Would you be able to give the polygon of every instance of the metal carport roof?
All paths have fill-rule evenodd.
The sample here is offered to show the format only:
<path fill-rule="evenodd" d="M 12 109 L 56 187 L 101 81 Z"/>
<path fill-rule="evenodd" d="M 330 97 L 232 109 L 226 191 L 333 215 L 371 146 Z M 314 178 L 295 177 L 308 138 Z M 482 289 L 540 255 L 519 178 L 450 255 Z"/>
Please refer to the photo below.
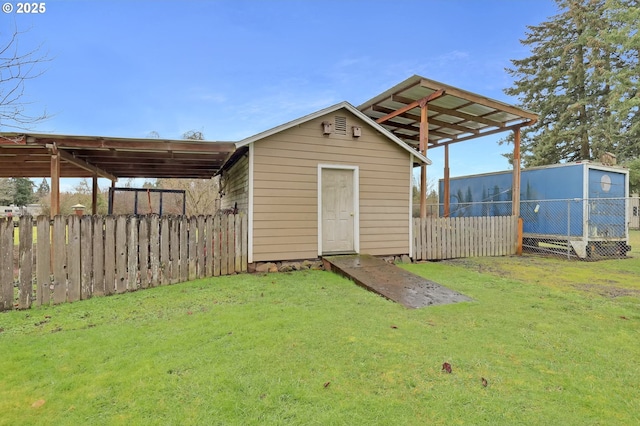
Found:
<path fill-rule="evenodd" d="M 428 136 L 429 148 L 468 140 L 531 125 L 538 119 L 536 114 L 502 102 L 416 75 L 414 75 L 357 107 L 361 111 L 410 145 L 417 146 L 419 142 L 421 115 L 420 101 L 432 95 L 433 99 L 428 100 Z"/>

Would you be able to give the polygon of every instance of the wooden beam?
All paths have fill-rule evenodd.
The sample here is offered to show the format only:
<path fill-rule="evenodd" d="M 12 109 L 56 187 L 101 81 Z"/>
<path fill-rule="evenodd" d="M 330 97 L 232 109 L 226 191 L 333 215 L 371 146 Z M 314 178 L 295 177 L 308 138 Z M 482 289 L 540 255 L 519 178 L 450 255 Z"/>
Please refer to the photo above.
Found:
<path fill-rule="evenodd" d="M 469 106 L 469 102 L 452 109 L 430 104 L 430 110 L 440 114 L 452 116 L 463 119 L 455 124 L 461 125 L 465 122 L 474 122 L 484 124 L 493 127 L 504 127 L 504 123 L 497 121 L 459 111 L 459 109 Z M 411 99 L 402 96 L 396 95 L 393 97 L 393 101 L 402 103 L 411 102 Z M 489 113 L 492 114 L 496 112 L 496 111 Z"/>
<path fill-rule="evenodd" d="M 87 139 L 76 139 L 74 138 L 39 136 L 34 144 L 41 144 L 54 143 L 60 148 L 70 149 L 77 148 L 102 149 L 110 149 L 132 151 L 170 152 L 199 153 L 207 154 L 216 153 L 223 153 L 235 151 L 235 144 L 228 142 L 208 142 L 152 140 L 128 139 L 103 138 Z"/>
<path fill-rule="evenodd" d="M 518 128 L 529 126 L 535 123 L 534 121 L 529 121 L 524 123 L 519 123 L 505 128 L 493 129 L 488 131 L 482 132 L 479 135 L 475 136 L 462 137 L 453 141 L 443 142 L 438 145 L 446 145 L 461 142 L 480 137 L 490 135 L 507 131 L 512 131 Z"/>
<path fill-rule="evenodd" d="M 441 127 L 450 128 L 465 133 L 479 134 L 479 130 L 459 125 L 458 123 L 469 122 L 466 120 L 462 120 L 456 123 L 451 123 L 437 119 L 437 114 L 429 117 L 429 124 Z M 408 113 L 404 113 L 399 116 L 417 122 L 415 123 L 420 123 L 420 117 L 416 115 Z M 382 112 L 388 114 L 394 110 L 377 105 L 371 107 L 373 111 Z M 384 123 L 384 125 L 396 125 L 397 123 L 390 120 Z M 405 126 L 415 127 L 410 124 L 402 124 Z M 430 105 L 430 110 L 433 110 L 433 105 Z"/>
<path fill-rule="evenodd" d="M 445 91 L 439 90 L 421 99 L 415 101 L 403 107 L 376 120 L 377 123 L 382 123 L 394 117 L 404 113 L 408 111 L 417 107 L 421 107 L 425 104 L 443 95 Z"/>
<path fill-rule="evenodd" d="M 406 130 L 413 132 L 419 132 L 419 126 L 397 123 L 393 121 L 388 121 L 381 125 L 393 132 L 389 127 Z M 439 129 L 433 129 L 429 128 L 429 137 L 434 136 L 438 136 L 441 138 L 451 139 L 455 139 L 458 135 L 453 135 L 446 133 L 440 132 Z M 419 137 L 416 137 L 415 141 L 419 141 Z M 429 119 L 429 124 L 431 124 L 431 119 Z"/>
<path fill-rule="evenodd" d="M 105 178 L 113 180 L 117 180 L 117 177 L 101 169 L 94 165 L 90 164 L 83 160 L 77 158 L 72 155 L 64 150 L 58 149 L 58 155 L 66 162 L 76 165 L 76 166 L 93 173 Z"/>

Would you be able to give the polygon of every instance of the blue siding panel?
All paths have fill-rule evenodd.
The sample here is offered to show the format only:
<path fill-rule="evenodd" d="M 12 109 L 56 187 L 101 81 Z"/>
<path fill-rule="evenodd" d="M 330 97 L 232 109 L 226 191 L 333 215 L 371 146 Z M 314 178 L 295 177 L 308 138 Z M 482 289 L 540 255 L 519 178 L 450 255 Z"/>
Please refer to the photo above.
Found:
<path fill-rule="evenodd" d="M 583 229 L 585 209 L 589 215 L 589 236 L 625 238 L 626 234 L 626 226 L 624 200 L 594 201 L 595 198 L 625 197 L 626 174 L 621 172 L 593 169 L 591 163 L 576 163 L 521 170 L 521 215 L 524 221 L 524 233 L 554 235 L 581 237 L 587 232 Z M 511 215 L 512 205 L 512 171 L 454 178 L 450 179 L 450 213 L 451 217 Z M 439 202 L 443 204 L 444 182 L 439 180 Z M 585 186 L 585 170 L 587 170 L 588 182 Z M 439 213 L 443 215 L 443 208 L 441 204 Z M 589 196 L 589 201 L 582 201 Z"/>

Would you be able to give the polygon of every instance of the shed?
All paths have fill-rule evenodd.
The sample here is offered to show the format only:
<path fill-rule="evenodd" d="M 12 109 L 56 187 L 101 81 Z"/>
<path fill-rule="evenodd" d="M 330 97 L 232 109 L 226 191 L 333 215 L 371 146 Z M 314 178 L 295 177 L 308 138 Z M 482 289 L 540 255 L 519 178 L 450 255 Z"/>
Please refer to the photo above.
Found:
<path fill-rule="evenodd" d="M 365 253 L 373 255 L 412 255 L 412 183 L 414 166 L 430 164 L 429 160 L 389 131 L 347 102 L 342 102 L 237 142 L 235 152 L 219 171 L 222 208 L 244 211 L 248 214 L 248 234 L 249 262 L 315 258 L 323 255 L 343 253 Z"/>

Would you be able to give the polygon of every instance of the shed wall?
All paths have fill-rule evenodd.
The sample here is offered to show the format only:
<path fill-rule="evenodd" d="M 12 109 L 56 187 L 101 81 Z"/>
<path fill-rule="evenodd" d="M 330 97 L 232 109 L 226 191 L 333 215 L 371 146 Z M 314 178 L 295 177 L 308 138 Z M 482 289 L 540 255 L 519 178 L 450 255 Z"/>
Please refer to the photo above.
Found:
<path fill-rule="evenodd" d="M 238 211 L 244 212 L 248 212 L 248 201 L 249 165 L 248 154 L 246 154 L 231 167 L 227 172 L 222 182 L 224 182 L 224 187 L 220 186 L 224 194 L 221 198 L 221 209 L 233 209 L 237 202 Z"/>
<path fill-rule="evenodd" d="M 408 153 L 354 115 L 344 109 L 288 129 L 254 143 L 253 222 L 253 261 L 259 261 L 314 258 L 318 256 L 318 164 L 346 165 L 359 167 L 360 252 L 374 255 L 409 254 L 410 162 Z M 322 122 L 326 120 L 333 123 L 335 115 L 347 117 L 346 136 L 335 133 L 326 136 L 322 136 Z M 351 136 L 351 126 L 362 126 L 362 136 L 356 139 Z"/>

